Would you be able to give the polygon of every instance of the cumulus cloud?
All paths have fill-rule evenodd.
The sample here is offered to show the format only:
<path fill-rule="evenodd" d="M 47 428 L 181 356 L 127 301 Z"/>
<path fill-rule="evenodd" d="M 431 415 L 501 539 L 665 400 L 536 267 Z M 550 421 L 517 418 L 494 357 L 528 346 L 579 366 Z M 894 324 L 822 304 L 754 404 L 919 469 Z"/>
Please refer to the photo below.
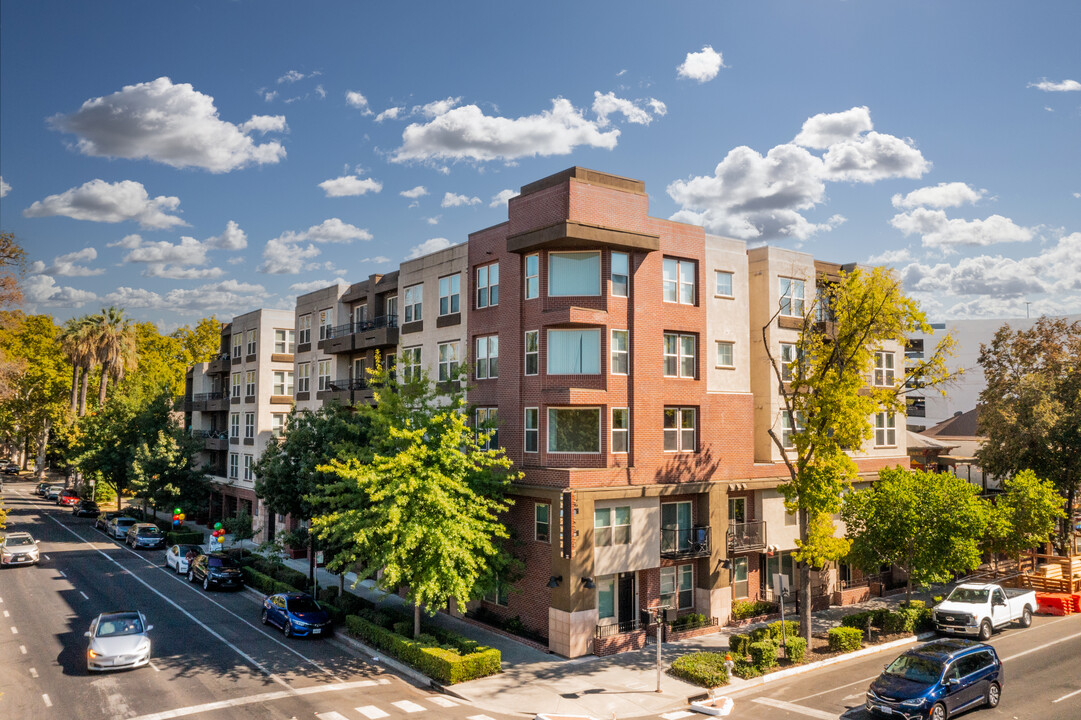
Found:
<path fill-rule="evenodd" d="M 264 261 L 258 268 L 259 272 L 271 274 L 295 274 L 313 267 L 309 261 L 319 256 L 321 252 L 316 243 L 347 243 L 356 240 L 371 240 L 373 236 L 368 230 L 359 228 L 335 218 L 331 218 L 300 232 L 288 231 L 276 238 L 268 240 L 263 252 Z"/>
<path fill-rule="evenodd" d="M 350 175 L 327 180 L 317 185 L 325 191 L 327 197 L 338 197 L 359 196 L 370 192 L 379 193 L 382 188 L 382 183 L 370 178 L 361 178 L 354 175 Z"/>
<path fill-rule="evenodd" d="M 402 107 L 391 107 L 381 112 L 374 118 L 376 123 L 381 123 L 385 120 L 393 120 L 398 119 L 399 115 L 405 109 Z"/>
<path fill-rule="evenodd" d="M 288 289 L 293 295 L 301 295 L 335 285 L 342 286 L 348 286 L 350 283 L 340 276 L 331 281 L 319 280 L 291 284 Z"/>
<path fill-rule="evenodd" d="M 207 246 L 212 248 L 228 250 L 238 250 L 246 248 L 247 244 L 247 235 L 234 220 L 227 221 L 226 229 L 221 235 L 208 238 L 204 241 Z"/>
<path fill-rule="evenodd" d="M 288 83 L 293 83 L 303 79 L 305 75 L 295 70 L 291 70 L 277 79 L 277 84 Z"/>
<path fill-rule="evenodd" d="M 60 276 L 81 277 L 101 275 L 106 271 L 102 268 L 92 268 L 79 264 L 97 259 L 97 250 L 91 246 L 81 250 L 57 256 L 53 260 L 51 266 L 39 261 L 34 262 L 28 270 L 30 274 L 44 274 L 52 276 Z"/>
<path fill-rule="evenodd" d="M 868 257 L 867 264 L 872 265 L 887 265 L 911 261 L 912 257 L 910 251 L 906 248 L 902 248 L 895 250 L 887 250 L 879 254 Z"/>
<path fill-rule="evenodd" d="M 895 215 L 890 221 L 891 225 L 907 235 L 920 234 L 923 246 L 948 250 L 961 246 L 985 246 L 1009 242 L 1027 242 L 1033 239 L 1035 230 L 1017 225 L 1011 219 L 995 214 L 985 219 L 967 220 L 957 218 L 949 219 L 944 210 L 921 208 Z"/>
<path fill-rule="evenodd" d="M 448 97 L 444 99 L 431 102 L 424 105 L 414 106 L 411 114 L 419 114 L 429 118 L 433 118 L 444 114 L 460 104 L 461 97 Z"/>
<path fill-rule="evenodd" d="M 182 236 L 177 244 L 165 241 L 147 242 L 138 234 L 129 235 L 114 243 L 109 243 L 109 247 L 120 247 L 129 251 L 123 256 L 123 263 L 144 264 L 143 276 L 176 279 L 210 279 L 224 276 L 224 271 L 218 266 L 206 267 L 208 260 L 208 251 L 212 249 L 239 250 L 247 247 L 247 235 L 236 222 L 230 220 L 222 234 L 200 241 L 190 236 Z"/>
<path fill-rule="evenodd" d="M 415 199 L 427 195 L 428 193 L 427 189 L 422 185 L 418 185 L 411 189 L 399 192 L 401 196 L 411 199 Z"/>
<path fill-rule="evenodd" d="M 362 115 L 373 115 L 367 100 L 363 94 L 355 91 L 348 91 L 345 95 L 346 102 L 348 105 L 361 111 Z"/>
<path fill-rule="evenodd" d="M 403 143 L 390 158 L 395 162 L 423 161 L 436 159 L 486 161 L 501 159 L 507 161 L 528 157 L 569 154 L 580 145 L 610 149 L 616 146 L 620 130 L 602 131 L 597 123 L 588 120 L 567 100 L 558 98 L 552 101 L 552 108 L 539 114 L 514 119 L 487 115 L 475 104 L 458 107 L 436 117 L 426 124 L 412 123 L 403 131 Z"/>
<path fill-rule="evenodd" d="M 443 208 L 476 205 L 482 202 L 479 197 L 470 197 L 466 195 L 457 194 L 450 192 L 445 192 L 441 205 Z"/>
<path fill-rule="evenodd" d="M 441 218 L 441 214 L 436 216 L 426 218 L 426 222 L 430 225 L 434 225 L 438 224 Z"/>
<path fill-rule="evenodd" d="M 1064 92 L 1081 91 L 1081 82 L 1071 79 L 1067 79 L 1060 82 L 1052 82 L 1044 78 L 1039 82 L 1033 83 L 1029 83 L 1027 87 L 1034 87 L 1045 92 Z"/>
<path fill-rule="evenodd" d="M 213 98 L 197 91 L 188 83 L 175 84 L 166 76 L 150 82 L 130 85 L 111 95 L 87 100 L 75 113 L 55 115 L 48 120 L 53 127 L 78 136 L 77 149 L 85 155 L 134 159 L 144 158 L 176 167 L 197 167 L 216 173 L 227 172 L 252 164 L 277 163 L 287 155 L 284 147 L 277 141 L 256 144 L 248 134 L 252 132 L 286 131 L 285 118 L 256 116 L 239 125 L 221 120 Z"/>
<path fill-rule="evenodd" d="M 491 198 L 491 202 L 489 203 L 489 207 L 493 207 L 506 206 L 511 198 L 516 197 L 519 193 L 516 191 L 509 189 L 503 189 Z"/>
<path fill-rule="evenodd" d="M 11 185 L 4 181 L 2 176 L 0 176 L 0 198 L 5 197 L 9 193 L 11 189 Z"/>
<path fill-rule="evenodd" d="M 39 217 L 62 216 L 80 220 L 113 223 L 128 221 L 138 222 L 144 228 L 159 229 L 188 224 L 180 218 L 168 212 L 177 210 L 181 201 L 175 196 L 159 196 L 151 199 L 142 183 L 126 180 L 111 184 L 98 178 L 80 186 L 35 202 L 23 211 L 25 217 Z"/>
<path fill-rule="evenodd" d="M 609 115 L 621 113 L 629 123 L 648 125 L 652 122 L 653 117 L 648 110 L 640 106 L 633 101 L 617 97 L 613 91 L 606 94 L 595 91 L 592 109 L 597 116 L 597 126 L 604 127 L 609 124 Z M 646 101 L 639 101 L 649 105 L 650 109 L 659 115 L 664 115 L 667 111 L 665 104 L 658 100 L 651 98 Z"/>
<path fill-rule="evenodd" d="M 958 207 L 964 204 L 974 204 L 982 199 L 987 191 L 983 189 L 977 190 L 961 182 L 950 182 L 917 189 L 905 195 L 895 194 L 891 200 L 893 207 L 910 209 L 921 206 L 939 208 Z"/>
<path fill-rule="evenodd" d="M 233 314 L 258 307 L 266 297 L 266 291 L 262 285 L 239 282 L 235 278 L 188 289 L 175 289 L 163 295 L 147 289 L 122 286 L 102 298 L 105 302 L 123 307 L 138 308 L 166 308 L 183 313 L 201 313 L 207 311 L 213 311 L 219 314 Z"/>
<path fill-rule="evenodd" d="M 451 247 L 452 243 L 448 239 L 439 237 L 427 240 L 420 244 L 413 247 L 407 255 L 405 259 L 410 260 L 414 259 Z"/>
<path fill-rule="evenodd" d="M 677 76 L 684 77 L 703 83 L 715 78 L 724 65 L 722 54 L 716 52 L 711 46 L 705 45 L 700 52 L 688 52 L 684 61 L 677 69 Z"/>
<path fill-rule="evenodd" d="M 64 307 L 81 308 L 87 303 L 98 299 L 95 293 L 70 287 L 57 285 L 55 279 L 49 275 L 39 274 L 27 278 L 20 284 L 26 302 L 32 305 L 43 305 L 51 307 Z"/>
<path fill-rule="evenodd" d="M 302 232 L 296 232 L 288 231 L 280 236 L 283 241 L 292 243 L 309 241 L 317 243 L 346 243 L 356 240 L 371 240 L 373 236 L 369 231 L 344 222 L 338 218 L 329 218 L 318 225 L 314 225 Z"/>

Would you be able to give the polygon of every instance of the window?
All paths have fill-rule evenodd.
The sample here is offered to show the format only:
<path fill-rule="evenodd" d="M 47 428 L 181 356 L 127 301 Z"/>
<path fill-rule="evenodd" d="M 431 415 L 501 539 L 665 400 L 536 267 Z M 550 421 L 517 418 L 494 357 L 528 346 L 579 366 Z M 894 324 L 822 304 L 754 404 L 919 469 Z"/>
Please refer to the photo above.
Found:
<path fill-rule="evenodd" d="M 310 314 L 300 316 L 299 321 L 299 333 L 298 342 L 302 344 L 310 344 L 311 340 L 311 324 L 312 318 Z"/>
<path fill-rule="evenodd" d="M 547 433 L 548 453 L 600 453 L 600 408 L 548 408 Z"/>
<path fill-rule="evenodd" d="M 539 297 L 539 255 L 533 254 L 525 256 L 525 299 L 531 299 Z"/>
<path fill-rule="evenodd" d="M 600 329 L 591 330 L 549 330 L 547 348 L 547 374 L 553 375 L 577 374 L 600 374 Z"/>
<path fill-rule="evenodd" d="M 273 395 L 292 395 L 294 388 L 294 377 L 292 372 L 286 371 L 275 371 L 273 375 Z"/>
<path fill-rule="evenodd" d="M 476 307 L 481 308 L 498 305 L 499 287 L 499 269 L 498 262 L 477 268 L 477 284 Z"/>
<path fill-rule="evenodd" d="M 283 436 L 285 424 L 286 415 L 282 413 L 275 413 L 271 415 L 271 436 L 277 438 Z"/>
<path fill-rule="evenodd" d="M 238 479 L 239 463 L 239 455 L 235 453 L 229 453 L 229 462 L 228 477 L 231 479 Z"/>
<path fill-rule="evenodd" d="M 240 438 L 240 413 L 230 413 L 230 438 Z"/>
<path fill-rule="evenodd" d="M 237 398 L 241 397 L 241 373 L 232 373 L 232 397 Z"/>
<path fill-rule="evenodd" d="M 737 557 L 732 559 L 731 583 L 733 590 L 733 599 L 739 599 L 747 598 L 749 590 L 748 575 L 748 558 L 744 557 Z"/>
<path fill-rule="evenodd" d="M 663 289 L 662 298 L 666 302 L 695 305 L 696 262 L 688 260 L 679 260 L 672 258 L 663 258 L 663 266 L 662 283 Z"/>
<path fill-rule="evenodd" d="M 484 450 L 493 450 L 499 448 L 498 439 L 498 432 L 497 409 L 493 407 L 488 408 L 477 408 L 476 413 L 476 428 L 478 432 L 478 443 L 480 448 Z M 480 441 L 479 435 L 480 431 L 490 433 L 489 437 L 485 441 Z"/>
<path fill-rule="evenodd" d="M 896 446 L 896 440 L 895 417 L 893 413 L 883 412 L 875 415 L 875 447 Z"/>
<path fill-rule="evenodd" d="M 661 528 L 662 552 L 688 550 L 693 547 L 692 510 L 690 502 L 661 503 Z"/>
<path fill-rule="evenodd" d="M 780 277 L 779 282 L 780 308 L 780 315 L 790 317 L 802 317 L 804 312 L 805 282 L 802 280 Z"/>
<path fill-rule="evenodd" d="M 611 442 L 611 453 L 627 453 L 629 448 L 629 408 L 613 408 L 612 411 L 611 431 L 612 435 Z"/>
<path fill-rule="evenodd" d="M 550 517 L 551 505 L 544 503 L 535 503 L 534 507 L 535 511 L 535 540 L 542 542 L 550 542 Z"/>
<path fill-rule="evenodd" d="M 742 497 L 728 498 L 729 524 L 742 524 L 747 522 L 746 503 L 746 498 Z"/>
<path fill-rule="evenodd" d="M 306 393 L 310 391 L 310 363 L 300 363 L 297 367 L 296 393 L 304 392 Z"/>
<path fill-rule="evenodd" d="M 318 374 L 317 382 L 318 381 L 317 389 L 320 391 L 328 390 L 331 383 L 330 370 L 331 362 L 328 360 L 322 360 L 318 362 L 317 370 Z"/>
<path fill-rule="evenodd" d="M 476 338 L 476 379 L 494 379 L 498 377 L 498 356 L 499 352 L 497 335 Z"/>
<path fill-rule="evenodd" d="M 611 363 L 610 372 L 613 374 L 619 374 L 626 375 L 629 371 L 628 330 L 611 330 Z"/>
<path fill-rule="evenodd" d="M 438 378 L 439 382 L 453 381 L 456 377 L 459 363 L 459 342 L 447 343 L 439 344 L 438 349 L 439 354 L 438 363 Z"/>
<path fill-rule="evenodd" d="M 460 312 L 460 274 L 453 274 L 439 279 L 439 315 L 442 316 Z"/>
<path fill-rule="evenodd" d="M 416 347 L 402 349 L 401 369 L 405 381 L 419 380 L 421 376 L 421 347 Z"/>
<path fill-rule="evenodd" d="M 274 353 L 279 354 L 293 354 L 295 346 L 295 331 L 290 329 L 275 329 L 275 336 Z"/>
<path fill-rule="evenodd" d="M 894 353 L 879 351 L 875 353 L 875 365 L 873 383 L 876 386 L 893 387 L 895 383 L 894 360 Z"/>
<path fill-rule="evenodd" d="M 538 452 L 539 446 L 539 409 L 534 407 L 524 409 L 524 448 L 525 452 L 532 453 Z"/>
<path fill-rule="evenodd" d="M 665 333 L 663 342 L 664 364 L 664 376 L 671 377 L 694 378 L 696 374 L 696 335 L 681 335 L 673 333 Z"/>
<path fill-rule="evenodd" d="M 251 370 L 246 372 L 245 377 L 245 397 L 253 397 L 256 393 L 256 371 Z"/>
<path fill-rule="evenodd" d="M 629 291 L 629 257 L 627 253 L 619 252 L 611 252 L 611 295 L 621 297 L 628 297 Z"/>
<path fill-rule="evenodd" d="M 242 334 L 238 333 L 232 336 L 233 346 L 233 358 L 242 358 L 243 342 Z"/>
<path fill-rule="evenodd" d="M 246 481 L 251 481 L 254 479 L 253 462 L 253 457 L 250 453 L 243 456 L 243 479 Z"/>
<path fill-rule="evenodd" d="M 733 292 L 733 273 L 728 271 L 721 271 L 715 271 L 715 295 L 722 297 L 734 297 Z"/>
<path fill-rule="evenodd" d="M 664 452 L 694 452 L 696 448 L 695 444 L 696 426 L 696 408 L 664 408 Z"/>
<path fill-rule="evenodd" d="M 797 359 L 797 349 L 795 344 L 791 343 L 780 343 L 780 352 L 781 378 L 783 382 L 791 382 L 794 376 L 793 367 Z"/>
<path fill-rule="evenodd" d="M 253 329 L 247 331 L 247 342 L 246 355 L 255 355 L 257 351 L 257 331 Z"/>
<path fill-rule="evenodd" d="M 509 586 L 496 576 L 496 588 L 490 593 L 484 596 L 484 600 L 490 603 L 505 607 L 509 604 Z"/>
<path fill-rule="evenodd" d="M 524 339 L 524 354 L 525 362 L 524 375 L 537 375 L 539 371 L 539 331 L 534 330 L 525 332 Z"/>
<path fill-rule="evenodd" d="M 684 609 L 693 608 L 693 565 L 687 564 L 678 566 L 662 567 L 660 577 L 660 605 L 678 609 Z"/>
<path fill-rule="evenodd" d="M 332 335 L 332 314 L 330 309 L 319 311 L 319 340 L 326 340 Z"/>
<path fill-rule="evenodd" d="M 614 620 L 616 617 L 615 600 L 615 580 L 612 576 L 605 578 L 598 578 L 596 582 L 597 591 L 598 620 Z"/>
<path fill-rule="evenodd" d="M 388 324 L 392 327 L 396 326 L 398 311 L 398 300 L 397 296 L 388 296 L 385 301 L 385 314 Z"/>
<path fill-rule="evenodd" d="M 548 292 L 549 296 L 600 296 L 600 251 L 590 251 L 588 252 L 549 252 L 549 271 Z"/>
<path fill-rule="evenodd" d="M 404 323 L 422 321 L 423 285 L 421 284 L 405 288 L 404 298 L 405 296 Z"/>
<path fill-rule="evenodd" d="M 796 513 L 786 511 L 785 514 L 784 525 L 789 527 L 797 525 L 797 517 Z"/>
<path fill-rule="evenodd" d="M 788 579 L 789 595 L 785 598 L 791 600 L 797 587 L 796 582 L 796 570 L 794 561 L 791 552 L 783 552 L 774 554 L 765 558 L 765 580 L 767 587 L 772 590 L 774 581 L 773 582 L 774 575 L 780 574 Z"/>
<path fill-rule="evenodd" d="M 364 324 L 368 321 L 368 304 L 364 304 L 353 307 L 353 318 L 354 328 L 358 330 Z"/>
<path fill-rule="evenodd" d="M 249 413 L 244 413 L 244 437 L 247 439 L 253 439 L 255 436 L 255 413 Z"/>
<path fill-rule="evenodd" d="M 790 449 L 795 448 L 795 440 L 794 435 L 802 431 L 802 416 L 798 412 L 795 417 L 795 423 L 793 423 L 793 417 L 791 413 L 784 411 L 781 413 L 782 427 L 782 444 L 785 449 Z"/>
<path fill-rule="evenodd" d="M 631 542 L 631 514 L 629 506 L 610 508 L 595 508 L 594 535 L 594 547 L 605 547 L 615 545 L 625 545 Z"/>
<path fill-rule="evenodd" d="M 734 343 L 730 341 L 716 341 L 716 364 L 718 367 L 729 368 L 734 367 Z"/>
<path fill-rule="evenodd" d="M 386 353 L 385 360 L 383 366 L 388 373 L 388 377 L 392 382 L 395 378 L 396 372 L 396 355 L 393 353 Z"/>

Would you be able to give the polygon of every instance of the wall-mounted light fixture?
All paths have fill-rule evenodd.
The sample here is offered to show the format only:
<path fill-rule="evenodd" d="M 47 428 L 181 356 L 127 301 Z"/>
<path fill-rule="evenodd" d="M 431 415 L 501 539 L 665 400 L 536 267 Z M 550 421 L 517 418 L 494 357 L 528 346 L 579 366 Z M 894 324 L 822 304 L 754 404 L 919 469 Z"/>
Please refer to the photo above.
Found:
<path fill-rule="evenodd" d="M 595 584 L 592 578 L 588 577 L 582 577 L 582 583 L 586 589 L 595 589 Z"/>
<path fill-rule="evenodd" d="M 563 579 L 561 575 L 559 576 L 551 576 L 546 586 L 551 589 L 555 589 L 559 587 Z"/>

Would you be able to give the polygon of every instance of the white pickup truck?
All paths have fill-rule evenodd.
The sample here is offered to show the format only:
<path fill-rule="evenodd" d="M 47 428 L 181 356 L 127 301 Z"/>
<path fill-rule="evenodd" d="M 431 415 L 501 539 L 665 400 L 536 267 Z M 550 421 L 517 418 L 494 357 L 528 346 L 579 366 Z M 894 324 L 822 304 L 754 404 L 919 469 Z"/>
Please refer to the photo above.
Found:
<path fill-rule="evenodd" d="M 1034 590 L 1004 588 L 996 584 L 965 584 L 957 586 L 944 601 L 933 607 L 933 619 L 939 633 L 975 635 L 982 641 L 989 640 L 994 629 L 999 629 L 1012 622 L 1016 622 L 1022 627 L 1029 627 L 1037 604 Z"/>

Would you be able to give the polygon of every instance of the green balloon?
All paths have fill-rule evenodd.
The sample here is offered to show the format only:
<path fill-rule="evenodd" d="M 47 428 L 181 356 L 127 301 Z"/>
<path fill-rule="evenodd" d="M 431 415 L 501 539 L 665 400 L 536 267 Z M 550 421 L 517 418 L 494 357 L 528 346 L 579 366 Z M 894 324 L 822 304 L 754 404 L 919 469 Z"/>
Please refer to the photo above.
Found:
<path fill-rule="evenodd" d="M 215 529 L 222 529 L 222 527 L 223 527 L 221 522 L 216 522 L 214 526 Z"/>

